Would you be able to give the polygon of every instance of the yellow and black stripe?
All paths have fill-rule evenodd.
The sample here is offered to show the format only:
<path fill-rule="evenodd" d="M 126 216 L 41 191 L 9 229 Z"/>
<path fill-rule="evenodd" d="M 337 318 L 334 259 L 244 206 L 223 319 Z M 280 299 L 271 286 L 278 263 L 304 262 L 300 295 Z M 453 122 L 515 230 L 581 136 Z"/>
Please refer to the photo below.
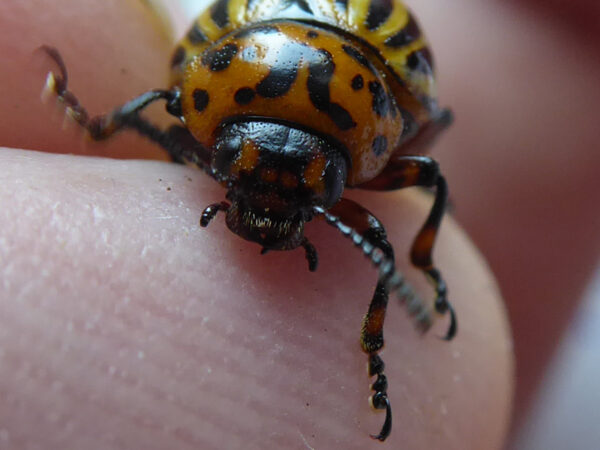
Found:
<path fill-rule="evenodd" d="M 438 110 L 431 53 L 415 19 L 400 0 L 217 0 L 200 15 L 175 50 L 172 61 L 172 85 L 180 84 L 187 64 L 214 42 L 232 31 L 259 22 L 283 19 L 309 22 L 313 25 L 338 30 L 346 36 L 354 39 L 375 56 L 392 76 L 391 88 L 396 96 L 398 104 L 407 111 L 418 125 L 429 121 L 430 115 Z"/>

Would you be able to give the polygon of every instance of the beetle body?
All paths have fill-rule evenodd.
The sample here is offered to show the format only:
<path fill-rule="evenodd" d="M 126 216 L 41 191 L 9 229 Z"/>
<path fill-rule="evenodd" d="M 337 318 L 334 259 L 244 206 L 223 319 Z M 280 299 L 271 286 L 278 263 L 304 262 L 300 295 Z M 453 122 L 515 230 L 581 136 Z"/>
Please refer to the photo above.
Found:
<path fill-rule="evenodd" d="M 456 331 L 455 313 L 447 299 L 445 282 L 432 260 L 433 244 L 445 210 L 448 188 L 435 160 L 418 155 L 439 132 L 450 124 L 451 113 L 437 105 L 431 55 L 416 21 L 400 0 L 217 0 L 202 13 L 175 49 L 171 62 L 171 87 L 147 92 L 104 116 L 91 118 L 67 87 L 67 72 L 56 49 L 44 47 L 60 68 L 60 75 L 49 74 L 48 85 L 68 107 L 70 116 L 87 129 L 92 139 L 106 139 L 122 128 L 132 128 L 163 146 L 176 162 L 196 164 L 227 189 L 227 200 L 206 207 L 199 223 L 205 227 L 219 211 L 226 211 L 226 224 L 235 234 L 262 246 L 263 252 L 304 247 L 310 270 L 317 269 L 317 251 L 304 235 L 306 222 L 321 216 L 362 250 L 379 270 L 379 279 L 361 330 L 361 346 L 369 358 L 369 376 L 374 376 L 372 406 L 386 410 L 386 421 L 376 439 L 385 440 L 391 431 L 391 410 L 383 361 L 378 354 L 383 345 L 383 326 L 389 294 L 396 293 L 423 330 L 431 324 L 430 310 L 413 292 L 394 268 L 394 253 L 381 222 L 363 206 L 342 197 L 346 186 L 380 191 L 419 186 L 436 189 L 434 204 L 410 251 L 413 264 L 423 271 L 436 290 L 435 312 L 451 314 L 451 324 L 445 339 L 451 339 Z M 167 100 L 167 111 L 178 118 L 181 123 L 163 131 L 139 116 L 147 105 L 160 99 Z"/>
<path fill-rule="evenodd" d="M 438 113 L 431 56 L 424 39 L 413 17 L 401 2 L 386 0 L 340 2 L 332 0 L 298 1 L 273 0 L 248 2 L 219 0 L 202 13 L 176 48 L 172 60 L 172 84 L 182 90 L 183 117 L 191 133 L 209 149 L 222 122 L 246 116 L 266 117 L 304 127 L 336 141 L 348 154 L 352 163 L 348 170 L 347 185 L 355 186 L 372 179 L 383 170 L 392 154 Z"/>

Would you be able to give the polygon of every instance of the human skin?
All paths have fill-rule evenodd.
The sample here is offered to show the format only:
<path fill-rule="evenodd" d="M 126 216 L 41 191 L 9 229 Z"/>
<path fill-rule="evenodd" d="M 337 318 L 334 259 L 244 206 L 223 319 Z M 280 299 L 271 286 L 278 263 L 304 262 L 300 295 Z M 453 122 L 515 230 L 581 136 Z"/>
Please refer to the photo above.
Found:
<path fill-rule="evenodd" d="M 383 445 L 368 438 L 382 426 L 383 414 L 370 411 L 366 358 L 358 344 L 360 325 L 377 276 L 356 250 L 332 228 L 317 220 L 307 226 L 307 234 L 320 252 L 320 267 L 316 273 L 308 272 L 302 250 L 259 255 L 259 247 L 230 233 L 219 216 L 207 230 L 198 228 L 199 215 L 206 205 L 224 198 L 225 191 L 200 171 L 158 161 L 123 161 L 2 148 L 0 155 L 0 274 L 0 442 L 11 448 L 183 448 L 393 448 L 500 449 L 507 429 L 512 390 L 512 347 L 501 299 L 485 261 L 451 217 L 444 221 L 434 255 L 448 282 L 460 322 L 459 336 L 449 344 L 437 338 L 449 323 L 441 317 L 427 335 L 419 336 L 397 301 L 390 301 L 384 357 L 395 421 L 392 437 Z M 70 70 L 73 88 L 92 111 L 106 111 L 137 93 L 164 84 L 168 47 L 136 2 L 108 2 L 92 14 L 78 2 L 64 0 L 38 24 L 40 7 L 28 9 L 13 1 L 3 3 L 0 45 L 14 52 L 15 63 L 0 76 L 13 84 L 2 95 L 2 145 L 68 153 L 158 157 L 155 147 L 133 137 L 119 137 L 103 146 L 82 143 L 75 126 L 63 132 L 53 104 L 41 105 L 37 93 L 50 62 L 32 51 L 41 43 L 59 45 Z M 397 254 L 398 265 L 425 298 L 431 299 L 432 290 L 407 262 L 408 247 L 430 206 L 432 198 L 419 192 L 373 193 L 354 191 L 346 194 L 371 209 L 386 225 Z"/>

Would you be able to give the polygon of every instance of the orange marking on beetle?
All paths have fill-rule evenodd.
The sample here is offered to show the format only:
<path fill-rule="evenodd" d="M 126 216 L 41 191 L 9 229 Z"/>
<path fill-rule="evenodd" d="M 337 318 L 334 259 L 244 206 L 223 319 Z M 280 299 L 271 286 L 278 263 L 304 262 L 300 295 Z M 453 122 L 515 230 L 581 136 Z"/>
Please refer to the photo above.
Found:
<path fill-rule="evenodd" d="M 436 236 L 437 230 L 433 227 L 430 226 L 422 229 L 413 245 L 412 252 L 412 260 L 415 265 L 421 268 L 427 268 L 432 267 L 431 252 Z"/>
<path fill-rule="evenodd" d="M 262 180 L 268 183 L 273 183 L 277 181 L 278 175 L 278 171 L 274 169 L 268 168 L 262 168 L 260 172 L 260 176 Z"/>
<path fill-rule="evenodd" d="M 383 328 L 385 317 L 385 308 L 381 307 L 378 307 L 368 313 L 364 323 L 364 332 L 368 335 L 377 335 L 381 333 Z"/>
<path fill-rule="evenodd" d="M 257 165 L 260 153 L 259 149 L 251 142 L 245 142 L 242 148 L 240 155 L 235 162 L 235 168 L 238 172 L 241 171 L 249 172 L 253 170 Z"/>
<path fill-rule="evenodd" d="M 280 181 L 282 185 L 286 188 L 292 189 L 297 187 L 299 182 L 297 176 L 289 172 L 285 171 L 280 174 Z"/>
<path fill-rule="evenodd" d="M 303 175 L 304 177 L 304 184 L 310 188 L 316 191 L 320 191 L 324 188 L 323 179 L 324 172 L 326 165 L 326 158 L 321 154 L 319 154 L 310 161 L 305 170 Z"/>

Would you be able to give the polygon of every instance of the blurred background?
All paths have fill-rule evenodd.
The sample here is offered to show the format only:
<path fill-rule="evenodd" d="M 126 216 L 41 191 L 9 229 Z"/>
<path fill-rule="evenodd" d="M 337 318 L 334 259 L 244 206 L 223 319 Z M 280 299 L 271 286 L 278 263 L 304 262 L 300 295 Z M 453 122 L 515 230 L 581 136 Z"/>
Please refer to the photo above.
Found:
<path fill-rule="evenodd" d="M 456 124 L 440 139 L 432 153 L 439 161 L 449 180 L 455 215 L 479 246 L 496 275 L 505 298 L 513 332 L 516 363 L 516 385 L 512 433 L 507 447 L 515 450 L 594 449 L 600 440 L 600 391 L 597 380 L 600 369 L 600 200 L 600 3 L 596 0 L 537 0 L 519 1 L 481 0 L 407 0 L 429 38 L 436 59 L 441 103 L 454 109 Z M 181 0 L 182 9 L 190 19 L 205 7 L 206 1 Z"/>

